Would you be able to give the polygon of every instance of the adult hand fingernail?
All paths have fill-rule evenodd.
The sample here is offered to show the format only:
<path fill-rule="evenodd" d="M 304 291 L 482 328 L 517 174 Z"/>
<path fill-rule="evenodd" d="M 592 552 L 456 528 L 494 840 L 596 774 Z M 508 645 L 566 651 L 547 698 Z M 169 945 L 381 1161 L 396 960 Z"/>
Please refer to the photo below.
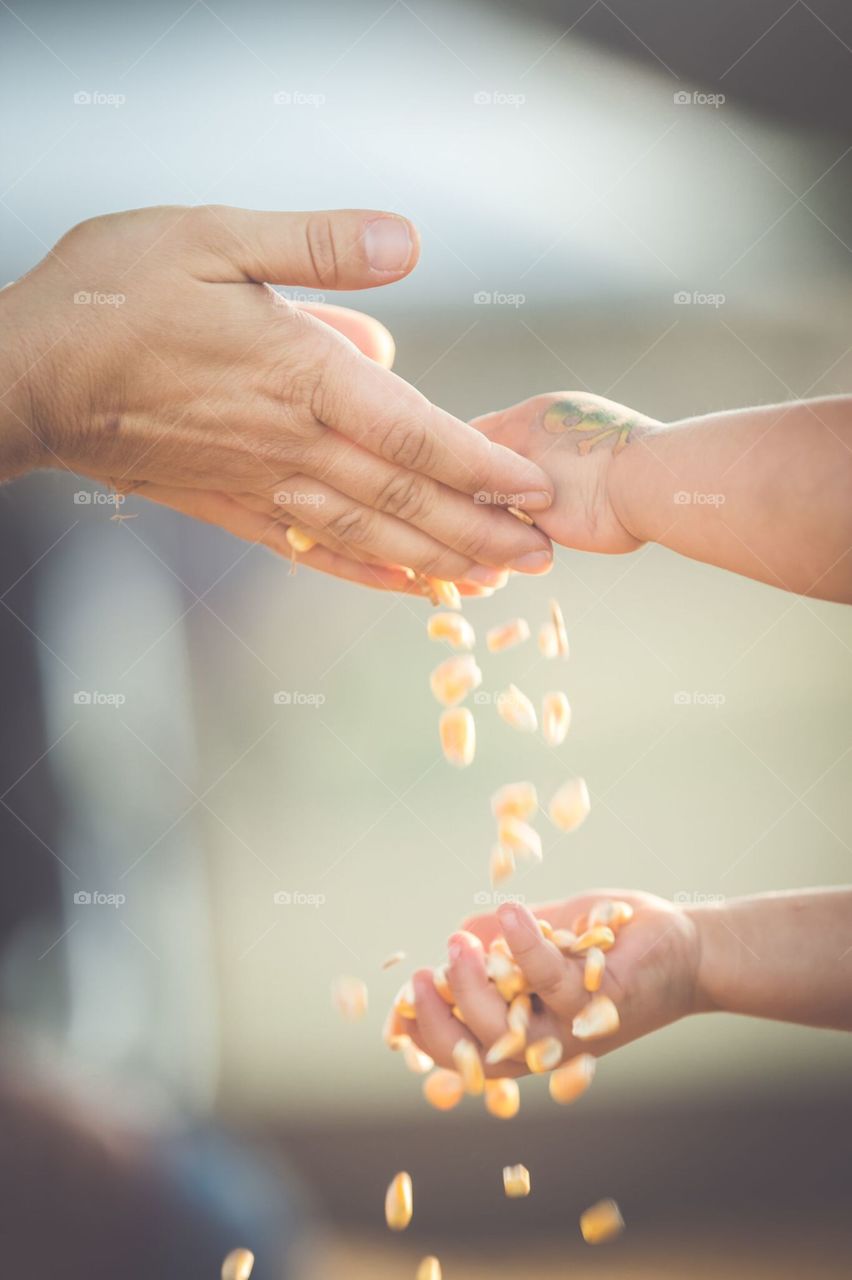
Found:
<path fill-rule="evenodd" d="M 492 587 L 501 587 L 505 585 L 508 576 L 505 570 L 476 565 L 464 574 L 464 580 L 480 585 Z"/>
<path fill-rule="evenodd" d="M 511 562 L 510 567 L 517 572 L 532 573 L 540 573 L 552 568 L 552 553 L 547 549 L 527 553 Z"/>
<path fill-rule="evenodd" d="M 394 273 L 403 270 L 410 261 L 413 247 L 412 236 L 407 222 L 401 218 L 383 217 L 368 223 L 364 232 L 364 249 L 370 267 L 377 272 Z"/>
<path fill-rule="evenodd" d="M 552 494 L 545 491 L 535 491 L 517 495 L 517 500 L 512 504 L 522 510 L 531 510 L 540 511 L 545 510 L 552 505 Z"/>

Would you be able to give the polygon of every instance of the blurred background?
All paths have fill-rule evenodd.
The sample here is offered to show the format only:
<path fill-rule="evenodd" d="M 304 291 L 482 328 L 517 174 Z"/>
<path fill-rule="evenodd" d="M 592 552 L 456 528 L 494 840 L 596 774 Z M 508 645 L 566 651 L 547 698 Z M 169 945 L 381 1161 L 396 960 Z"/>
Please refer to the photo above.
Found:
<path fill-rule="evenodd" d="M 512 885 L 530 902 L 609 884 L 695 901 L 851 879 L 852 612 L 737 579 L 651 547 L 623 560 L 559 551 L 554 573 L 468 607 L 477 629 L 518 613 L 541 622 L 551 593 L 563 602 L 573 650 L 564 678 L 575 726 L 558 752 L 517 738 L 483 704 L 476 766 L 459 776 L 441 759 L 427 676 L 438 655 L 425 636 L 426 607 L 297 571 L 261 550 L 138 501 L 121 509 L 84 479 L 43 473 L 5 489 L 1 498 L 0 965 L 4 1089 L 0 1219 L 8 1260 L 32 1275 L 210 1276 L 232 1244 L 252 1245 L 259 1276 L 411 1276 L 421 1253 L 439 1253 L 451 1277 L 582 1276 L 847 1276 L 852 1261 L 849 1037 L 716 1016 L 673 1027 L 604 1061 L 590 1096 L 557 1115 L 539 1081 L 527 1082 L 520 1118 L 498 1123 L 470 1102 L 448 1116 L 427 1112 L 419 1084 L 381 1044 L 380 1025 L 402 971 L 380 972 L 382 958 L 401 947 L 412 965 L 438 962 L 458 920 L 492 904 L 487 878 L 491 790 L 526 775 L 547 795 L 567 772 L 588 778 L 593 816 L 573 838 L 545 831 L 545 860 Z M 143 6 L 20 0 L 0 7 L 3 115 L 0 268 L 4 282 L 24 273 L 77 220 L 146 204 L 217 202 L 260 208 L 383 207 L 410 215 L 423 232 L 422 261 L 409 281 L 369 295 L 334 297 L 377 314 L 397 336 L 397 371 L 463 418 L 545 391 L 588 388 L 665 419 L 851 388 L 852 14 L 842 0 L 614 0 L 265 2 L 153 0 Z M 531 646 L 482 661 L 486 693 L 514 680 L 537 698 L 556 676 Z M 630 1229 L 618 1245 L 593 1253 L 576 1231 L 580 1210 L 609 1194 L 619 1199 Z M 415 1177 L 416 1217 L 404 1241 L 389 1240 L 382 1219 L 383 1188 L 399 1167 Z M 367 979 L 372 1003 L 365 1022 L 345 1026 L 330 1006 L 329 983 L 343 971 Z M 535 1195 L 506 1209 L 498 1169 L 521 1160 L 533 1171 Z"/>

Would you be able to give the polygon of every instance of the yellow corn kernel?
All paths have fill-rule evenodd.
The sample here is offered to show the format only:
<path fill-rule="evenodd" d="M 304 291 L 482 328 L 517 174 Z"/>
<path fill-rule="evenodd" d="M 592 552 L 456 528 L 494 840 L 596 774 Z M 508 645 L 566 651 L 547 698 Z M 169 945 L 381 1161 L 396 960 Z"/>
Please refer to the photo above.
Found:
<path fill-rule="evenodd" d="M 509 960 L 514 960 L 512 953 L 507 941 L 503 935 L 497 935 L 492 939 L 488 949 L 490 955 L 500 955 Z"/>
<path fill-rule="evenodd" d="M 581 935 L 588 930 L 588 917 L 586 913 L 582 913 L 572 920 L 571 929 L 577 937 Z"/>
<path fill-rule="evenodd" d="M 451 1011 L 456 1020 L 466 1026 L 467 1024 L 463 1013 L 461 1009 L 457 1004 L 453 1004 Z"/>
<path fill-rule="evenodd" d="M 549 940 L 552 940 L 554 932 L 553 926 L 546 919 L 538 917 L 537 922 L 539 930 L 543 937 Z"/>
<path fill-rule="evenodd" d="M 406 958 L 406 953 L 400 950 L 389 954 L 382 962 L 380 966 L 382 970 L 388 970 L 396 965 Z"/>
<path fill-rule="evenodd" d="M 537 717 L 534 705 L 527 696 L 512 683 L 507 689 L 497 696 L 497 710 L 506 723 L 517 730 L 525 732 L 535 732 L 537 728 Z"/>
<path fill-rule="evenodd" d="M 434 1061 L 429 1055 L 419 1049 L 411 1040 L 403 1049 L 403 1058 L 408 1069 L 414 1074 L 425 1075 L 434 1068 Z"/>
<path fill-rule="evenodd" d="M 437 701 L 446 707 L 452 707 L 462 702 L 467 695 L 481 684 L 482 674 L 472 654 L 462 654 L 447 658 L 434 669 L 430 676 L 430 688 Z"/>
<path fill-rule="evenodd" d="M 231 1251 L 223 1261 L 221 1269 L 221 1280 L 249 1280 L 254 1264 L 255 1259 L 254 1255 L 250 1250 L 243 1248 L 238 1248 Z"/>
<path fill-rule="evenodd" d="M 519 782 L 505 785 L 491 796 L 491 811 L 497 819 L 511 817 L 524 821 L 535 815 L 538 807 L 538 798 L 535 786 L 530 782 Z"/>
<path fill-rule="evenodd" d="M 507 1166 L 503 1168 L 503 1181 L 505 1195 L 510 1198 L 518 1198 L 525 1197 L 530 1194 L 531 1185 L 529 1172 L 525 1166 L 521 1164 L 514 1166 Z"/>
<path fill-rule="evenodd" d="M 491 849 L 489 865 L 489 875 L 492 888 L 496 888 L 499 884 L 510 878 L 516 867 L 514 855 L 511 850 L 499 843 Z"/>
<path fill-rule="evenodd" d="M 286 539 L 295 553 L 304 553 L 310 551 L 316 544 L 317 540 L 311 535 L 295 526 L 289 526 L 286 531 Z"/>
<path fill-rule="evenodd" d="M 461 609 L 461 598 L 457 587 L 453 582 L 431 577 L 426 577 L 426 581 L 430 594 L 433 603 L 439 604 L 451 609 Z"/>
<path fill-rule="evenodd" d="M 518 1112 L 520 1107 L 520 1090 L 517 1081 L 511 1078 L 498 1078 L 485 1081 L 485 1105 L 488 1112 L 498 1118 L 505 1119 L 513 1118 Z"/>
<path fill-rule="evenodd" d="M 543 700 L 542 709 L 542 730 L 545 739 L 550 746 L 556 747 L 562 744 L 566 737 L 570 726 L 571 718 L 571 709 L 566 695 L 558 690 L 546 694 Z"/>
<path fill-rule="evenodd" d="M 529 1026 L 532 1010 L 530 996 L 522 993 L 516 996 L 511 1002 L 507 1015 L 507 1023 L 510 1031 L 520 1035 L 526 1036 Z"/>
<path fill-rule="evenodd" d="M 417 1016 L 413 983 L 410 979 L 402 985 L 393 1003 L 394 1010 L 402 1019 L 415 1020 Z"/>
<path fill-rule="evenodd" d="M 483 1067 L 478 1051 L 472 1041 L 461 1037 L 453 1047 L 452 1054 L 454 1064 L 462 1080 L 465 1092 L 471 1095 L 481 1095 L 484 1089 L 485 1079 Z"/>
<path fill-rule="evenodd" d="M 400 1172 L 395 1175 L 387 1189 L 385 1200 L 385 1216 L 388 1227 L 394 1231 L 400 1231 L 407 1228 L 412 1218 L 413 1212 L 413 1197 L 411 1177 L 407 1172 Z"/>
<path fill-rule="evenodd" d="M 529 514 L 515 506 L 511 505 L 507 505 L 506 510 L 517 519 L 523 523 L 533 527 L 535 522 Z"/>
<path fill-rule="evenodd" d="M 502 1034 L 486 1053 L 485 1061 L 487 1065 L 492 1066 L 496 1065 L 523 1052 L 525 1047 L 526 1035 L 525 1030 L 510 1030 Z"/>
<path fill-rule="evenodd" d="M 567 832 L 575 831 L 588 816 L 590 809 L 590 798 L 585 780 L 581 778 L 574 778 L 563 784 L 557 791 L 551 800 L 549 807 L 549 815 L 556 826 Z"/>
<path fill-rule="evenodd" d="M 426 1099 L 433 1107 L 441 1111 L 447 1111 L 453 1109 L 461 1100 L 465 1091 L 461 1077 L 457 1072 L 442 1068 L 438 1068 L 425 1078 L 423 1085 L 423 1092 Z"/>
<path fill-rule="evenodd" d="M 499 819 L 497 836 L 499 843 L 516 855 L 540 862 L 543 856 L 541 838 L 534 828 L 527 823 L 512 817 Z"/>
<path fill-rule="evenodd" d="M 345 1020 L 354 1022 L 360 1019 L 366 1014 L 368 1005 L 368 992 L 366 984 L 360 979 L 347 975 L 342 975 L 335 980 L 332 987 L 332 1000 L 341 1015 Z"/>
<path fill-rule="evenodd" d="M 596 993 L 601 985 L 605 969 L 605 954 L 599 947 L 593 946 L 587 951 L 584 972 L 584 986 L 586 991 L 590 993 Z"/>
<path fill-rule="evenodd" d="M 563 1056 L 563 1047 L 561 1041 L 552 1035 L 540 1039 L 527 1046 L 525 1053 L 525 1060 L 528 1068 L 532 1073 L 541 1074 L 548 1072 L 558 1066 Z"/>
<path fill-rule="evenodd" d="M 486 645 L 490 653 L 496 653 L 504 651 L 526 641 L 530 635 L 530 629 L 528 623 L 523 618 L 515 618 L 504 624 L 491 628 L 486 635 Z"/>
<path fill-rule="evenodd" d="M 551 1098 L 556 1102 L 564 1105 L 572 1103 L 588 1089 L 594 1077 L 596 1068 L 596 1060 L 591 1054 L 579 1054 L 553 1071 L 549 1078 L 548 1085 Z"/>
<path fill-rule="evenodd" d="M 580 1229 L 586 1244 L 594 1245 L 605 1242 L 617 1236 L 624 1230 L 625 1224 L 617 1203 L 610 1198 L 599 1202 L 585 1211 L 580 1217 Z"/>
<path fill-rule="evenodd" d="M 390 1049 L 395 1052 L 401 1051 L 411 1044 L 411 1037 L 404 1033 L 390 1032 L 385 1037 L 385 1042 Z"/>
<path fill-rule="evenodd" d="M 433 640 L 446 643 L 456 650 L 472 650 L 475 643 L 475 632 L 470 622 L 458 613 L 438 613 L 430 616 L 427 625 L 427 633 L 429 638 Z"/>
<path fill-rule="evenodd" d="M 634 913 L 634 908 L 628 903 L 622 900 L 617 900 L 611 904 L 614 910 L 612 918 L 607 922 L 613 930 L 617 932 L 624 925 L 628 923 L 633 919 Z"/>
<path fill-rule="evenodd" d="M 614 1034 L 620 1028 L 620 1020 L 617 1008 L 609 997 L 597 994 L 573 1019 L 572 1030 L 574 1037 L 580 1040 L 594 1039 Z"/>
<path fill-rule="evenodd" d="M 418 1267 L 416 1275 L 416 1280 L 442 1280 L 442 1270 L 440 1262 L 437 1257 L 431 1255 L 423 1258 Z"/>
<path fill-rule="evenodd" d="M 443 753 L 448 762 L 459 768 L 468 767 L 472 762 L 475 754 L 476 738 L 474 717 L 468 708 L 454 708 L 443 712 L 440 718 L 439 730 Z"/>
<path fill-rule="evenodd" d="M 551 620 L 555 633 L 558 655 L 565 658 L 569 657 L 569 644 L 563 615 L 560 607 L 556 599 L 551 599 L 550 604 Z"/>
<path fill-rule="evenodd" d="M 495 986 L 503 999 L 508 1005 L 518 995 L 527 992 L 526 980 L 520 968 L 515 967 L 510 973 L 503 977 L 494 979 Z"/>
<path fill-rule="evenodd" d="M 552 622 L 547 622 L 540 627 L 537 637 L 538 649 L 545 658 L 550 659 L 557 657 L 559 654 L 559 647 L 555 628 Z"/>
<path fill-rule="evenodd" d="M 569 950 L 576 940 L 576 935 L 572 930 L 564 929 L 554 929 L 551 940 L 561 952 Z"/>
<path fill-rule="evenodd" d="M 447 965 L 443 965 L 433 968 L 433 980 L 436 991 L 447 1004 L 451 1006 L 455 1004 L 455 998 L 450 985 L 447 974 Z"/>
<path fill-rule="evenodd" d="M 577 938 L 570 948 L 571 954 L 581 954 L 592 948 L 598 948 L 602 951 L 608 951 L 615 944 L 615 935 L 610 927 L 603 925 L 589 928 Z"/>

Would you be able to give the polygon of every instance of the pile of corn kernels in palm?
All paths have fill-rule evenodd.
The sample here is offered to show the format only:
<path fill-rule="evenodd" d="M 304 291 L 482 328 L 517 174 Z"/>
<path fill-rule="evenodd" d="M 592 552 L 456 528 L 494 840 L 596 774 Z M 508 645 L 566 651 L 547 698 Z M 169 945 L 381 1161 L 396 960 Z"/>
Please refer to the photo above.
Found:
<path fill-rule="evenodd" d="M 486 1070 L 508 1060 L 524 1061 L 531 1074 L 549 1074 L 549 1095 L 557 1104 L 570 1104 L 586 1091 L 595 1075 L 596 1057 L 586 1052 L 563 1062 L 563 1044 L 553 1035 L 528 1043 L 528 1027 L 538 1000 L 504 938 L 498 935 L 488 947 L 485 959 L 487 976 L 506 1004 L 506 1030 L 483 1056 L 467 1035 L 444 965 L 433 970 L 434 987 L 459 1020 L 459 1038 L 453 1049 L 454 1070 L 438 1067 L 404 1030 L 405 1022 L 416 1020 L 414 985 L 408 980 L 397 994 L 385 1039 L 413 1073 L 423 1075 L 423 1096 L 436 1110 L 447 1111 L 457 1106 L 465 1095 L 482 1096 L 488 1113 L 503 1120 L 516 1116 L 520 1106 L 520 1087 L 513 1077 L 486 1078 Z M 457 768 L 472 764 L 477 744 L 473 713 L 462 703 L 483 681 L 473 651 L 477 639 L 473 626 L 460 614 L 461 600 L 455 584 L 429 579 L 430 599 L 447 610 L 430 616 L 427 627 L 429 639 L 445 643 L 456 652 L 432 670 L 429 687 L 442 708 L 438 729 L 444 757 Z M 572 1021 L 574 1039 L 591 1042 L 611 1035 L 619 1030 L 619 1013 L 611 998 L 600 993 L 608 953 L 634 913 L 627 902 L 605 900 L 597 903 L 569 929 L 555 929 L 544 919 L 537 920 L 542 933 L 570 963 L 583 964 L 583 985 L 590 998 Z M 492 797 L 491 806 L 496 825 L 496 842 L 490 854 L 489 875 L 494 888 L 514 874 L 517 859 L 542 861 L 542 839 L 532 824 L 540 805 L 534 783 L 522 781 L 505 784 Z M 584 779 L 568 778 L 550 799 L 547 813 L 562 832 L 574 832 L 590 813 L 590 798 Z M 585 1242 L 592 1245 L 608 1241 L 622 1232 L 624 1221 L 615 1201 L 603 1199 L 580 1214 L 579 1227 Z M 496 699 L 497 712 L 508 725 L 522 733 L 537 733 L 540 722 L 533 702 L 511 683 Z M 385 1200 L 385 1220 L 392 1231 L 404 1230 L 413 1218 L 413 1189 L 410 1174 L 399 1171 L 388 1185 Z M 548 746 L 557 747 L 566 739 L 572 714 L 564 691 L 546 693 L 541 707 L 541 729 Z M 563 615 L 557 601 L 550 601 L 550 616 L 537 631 L 538 648 L 545 659 L 568 658 L 569 646 Z M 334 1002 L 344 1018 L 355 1021 L 367 1012 L 367 987 L 359 978 L 338 978 L 333 991 Z M 531 634 L 528 622 L 518 617 L 488 631 L 485 646 L 495 655 L 527 641 Z M 530 1170 L 520 1164 L 502 1170 L 504 1194 L 511 1199 L 531 1194 Z M 431 1254 L 420 1262 L 416 1280 L 442 1280 L 441 1262 Z M 388 969 L 405 958 L 404 952 L 395 952 L 381 966 Z"/>

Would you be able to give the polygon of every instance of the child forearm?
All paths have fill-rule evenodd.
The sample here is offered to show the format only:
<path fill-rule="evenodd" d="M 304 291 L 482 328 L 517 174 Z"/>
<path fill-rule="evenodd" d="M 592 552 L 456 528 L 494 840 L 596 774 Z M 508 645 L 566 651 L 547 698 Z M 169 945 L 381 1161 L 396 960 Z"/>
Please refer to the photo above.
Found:
<path fill-rule="evenodd" d="M 611 500 L 625 528 L 640 541 L 656 541 L 680 553 L 798 593 L 852 603 L 852 397 L 838 397 L 713 414 L 641 433 L 612 461 Z"/>
<path fill-rule="evenodd" d="M 733 900 L 720 906 L 693 908 L 689 913 L 697 926 L 700 945 L 698 976 L 700 1007 L 827 1028 L 852 1030 L 852 888 L 830 890 L 816 889 Z"/>

